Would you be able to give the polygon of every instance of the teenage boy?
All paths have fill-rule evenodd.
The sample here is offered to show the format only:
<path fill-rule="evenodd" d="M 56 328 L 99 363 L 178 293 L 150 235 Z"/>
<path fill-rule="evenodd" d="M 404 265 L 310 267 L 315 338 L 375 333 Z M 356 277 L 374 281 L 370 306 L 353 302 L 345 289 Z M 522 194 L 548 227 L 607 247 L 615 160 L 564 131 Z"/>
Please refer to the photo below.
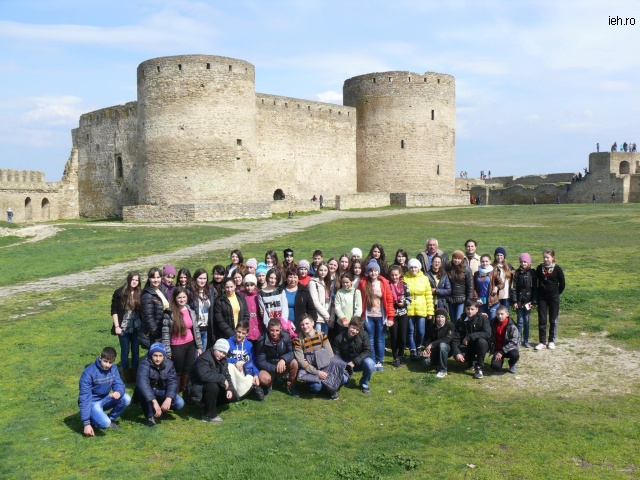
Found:
<path fill-rule="evenodd" d="M 139 366 L 133 398 L 134 402 L 139 402 L 145 416 L 145 425 L 152 427 L 156 426 L 155 418 L 160 418 L 165 411 L 172 410 L 177 411 L 184 407 L 184 401 L 178 394 L 178 379 L 174 365 L 170 359 L 166 358 L 166 350 L 164 344 L 160 342 L 152 344 L 149 351 L 142 360 Z"/>
<path fill-rule="evenodd" d="M 457 362 L 468 362 L 475 371 L 474 378 L 479 379 L 483 377 L 483 368 L 485 357 L 489 349 L 489 343 L 491 336 L 491 330 L 489 320 L 487 315 L 479 312 L 476 299 L 468 299 L 465 303 L 465 312 L 456 323 L 456 333 L 451 343 L 452 354 Z"/>
<path fill-rule="evenodd" d="M 115 363 L 116 357 L 116 351 L 111 347 L 105 347 L 96 361 L 84 370 L 79 381 L 79 396 L 78 401 L 81 419 L 84 426 L 83 432 L 85 436 L 94 436 L 94 428 L 120 430 L 115 421 L 132 401 L 129 395 L 125 393 L 125 386 L 120 377 Z M 104 412 L 110 410 L 109 415 Z"/>
<path fill-rule="evenodd" d="M 437 365 L 438 369 L 435 377 L 440 378 L 447 376 L 447 360 L 451 355 L 451 343 L 455 335 L 455 325 L 448 320 L 448 314 L 446 310 L 442 308 L 438 308 L 435 312 L 436 322 L 429 325 L 425 339 L 426 346 L 423 351 L 423 362 L 424 366 Z"/>
<path fill-rule="evenodd" d="M 246 339 L 249 331 L 249 321 L 242 320 L 237 323 L 234 336 L 228 339 L 230 348 L 227 356 L 227 360 L 229 364 L 229 372 L 234 386 L 240 398 L 244 397 L 248 393 L 253 389 L 259 402 L 264 400 L 264 391 L 259 385 L 258 370 L 254 363 L 254 356 L 252 343 Z"/>
<path fill-rule="evenodd" d="M 491 322 L 491 349 L 493 356 L 491 363 L 491 369 L 501 372 L 505 358 L 509 358 L 509 373 L 516 374 L 516 364 L 519 359 L 520 334 L 517 326 L 509 316 L 509 308 L 501 305 L 496 312 L 496 317 Z"/>
<path fill-rule="evenodd" d="M 339 334 L 335 339 L 333 345 L 333 350 L 334 354 L 347 363 L 343 380 L 343 384 L 347 383 L 351 375 L 356 371 L 362 371 L 363 373 L 360 384 L 363 393 L 371 393 L 369 382 L 375 367 L 375 362 L 371 359 L 372 353 L 371 344 L 368 333 L 363 329 L 364 325 L 363 319 L 358 316 L 353 316 L 348 325 L 348 329 Z"/>
<path fill-rule="evenodd" d="M 278 318 L 273 318 L 269 320 L 266 333 L 260 336 L 257 342 L 256 347 L 255 363 L 259 370 L 259 377 L 260 387 L 266 390 L 265 395 L 270 393 L 273 378 L 288 376 L 287 383 L 287 392 L 294 397 L 300 397 L 294 386 L 297 376 L 298 368 L 298 364 L 294 357 L 291 337 L 288 332 L 282 330 L 282 324 Z"/>
<path fill-rule="evenodd" d="M 323 255 L 322 251 L 318 250 L 317 250 L 313 252 L 313 261 L 310 267 L 308 272 L 309 276 L 313 277 L 314 276 L 317 269 L 319 267 L 323 260 Z"/>

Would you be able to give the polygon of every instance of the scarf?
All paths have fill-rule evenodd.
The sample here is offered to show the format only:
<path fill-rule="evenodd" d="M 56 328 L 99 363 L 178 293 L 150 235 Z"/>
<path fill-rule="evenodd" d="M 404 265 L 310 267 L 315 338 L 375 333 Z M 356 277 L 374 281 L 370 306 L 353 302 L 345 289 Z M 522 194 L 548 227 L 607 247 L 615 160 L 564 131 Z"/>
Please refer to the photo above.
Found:
<path fill-rule="evenodd" d="M 552 273 L 556 265 L 555 261 L 552 265 L 549 266 L 543 265 L 543 275 L 546 276 L 550 276 Z"/>
<path fill-rule="evenodd" d="M 489 273 L 493 271 L 493 266 L 490 265 L 490 266 L 486 268 L 486 269 L 480 266 L 478 269 L 479 275 L 480 277 L 484 277 L 488 275 Z"/>
<path fill-rule="evenodd" d="M 392 292 L 392 294 L 394 302 L 399 302 L 402 298 L 402 296 L 404 292 L 404 286 L 402 281 L 399 281 L 397 285 L 397 286 L 393 284 L 390 284 Z"/>

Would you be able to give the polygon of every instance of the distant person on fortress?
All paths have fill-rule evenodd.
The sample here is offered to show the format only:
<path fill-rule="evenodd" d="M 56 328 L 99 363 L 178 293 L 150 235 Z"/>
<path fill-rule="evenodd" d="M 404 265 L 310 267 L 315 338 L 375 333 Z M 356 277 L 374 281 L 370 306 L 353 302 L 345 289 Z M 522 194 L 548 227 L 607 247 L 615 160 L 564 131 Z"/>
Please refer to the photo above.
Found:
<path fill-rule="evenodd" d="M 317 200 L 317 198 L 315 194 L 314 194 L 311 200 L 312 202 L 316 202 Z"/>
<path fill-rule="evenodd" d="M 136 381 L 136 386 L 133 396 L 133 402 L 140 403 L 145 419 L 145 426 L 156 427 L 156 418 L 160 418 L 167 410 L 181 410 L 185 404 L 184 400 L 178 395 L 179 380 L 172 361 L 166 357 L 165 346 L 159 342 L 151 345 L 150 350 L 141 362 Z"/>
<path fill-rule="evenodd" d="M 537 205 L 537 199 L 534 195 L 533 200 L 533 205 Z"/>
<path fill-rule="evenodd" d="M 529 326 L 531 310 L 537 305 L 537 281 L 535 271 L 531 269 L 531 256 L 527 253 L 522 253 L 519 258 L 520 264 L 520 268 L 514 272 L 509 292 L 512 305 L 516 310 L 518 330 L 523 340 L 523 346 L 530 349 L 529 338 Z"/>
<path fill-rule="evenodd" d="M 141 325 L 138 331 L 138 336 L 139 344 L 147 349 L 154 343 L 161 341 L 164 310 L 170 308 L 167 289 L 162 283 L 162 276 L 160 268 L 154 268 L 149 269 L 147 281 L 141 295 L 142 319 Z"/>
<path fill-rule="evenodd" d="M 448 320 L 448 316 L 447 311 L 443 308 L 438 308 L 435 313 L 435 317 L 436 321 L 428 327 L 424 342 L 425 346 L 423 353 L 423 364 L 426 366 L 437 366 L 436 378 L 444 378 L 447 374 L 447 360 L 451 355 L 451 343 L 455 335 L 456 329 L 455 324 Z"/>
<path fill-rule="evenodd" d="M 320 209 L 323 209 L 324 205 L 322 204 L 324 204 L 324 200 L 323 195 L 320 195 L 319 199 Z"/>
<path fill-rule="evenodd" d="M 627 142 L 624 142 L 622 148 L 624 152 L 627 152 L 628 148 L 628 146 Z"/>
<path fill-rule="evenodd" d="M 300 397 L 294 386 L 298 371 L 298 364 L 294 357 L 291 337 L 287 332 L 282 330 L 282 326 L 280 320 L 276 318 L 269 319 L 266 334 L 260 337 L 256 345 L 255 354 L 255 364 L 259 370 L 259 374 L 260 386 L 265 390 L 264 394 L 267 395 L 271 390 L 272 382 L 274 377 L 282 377 L 288 375 L 287 386 L 287 392 L 294 397 Z"/>
<path fill-rule="evenodd" d="M 470 364 L 470 368 L 475 369 L 474 378 L 479 379 L 483 378 L 483 368 L 485 357 L 489 349 L 489 344 L 491 337 L 491 329 L 489 319 L 484 313 L 480 313 L 475 299 L 470 299 L 465 302 L 465 312 L 456 323 L 456 333 L 451 343 L 452 355 L 457 362 L 466 362 Z"/>
<path fill-rule="evenodd" d="M 556 202 L 559 206 L 560 202 L 560 197 L 558 194 L 557 198 L 557 202 Z M 569 188 L 569 185 L 568 186 Z"/>
<path fill-rule="evenodd" d="M 9 208 L 8 206 L 7 211 L 7 221 L 10 223 L 12 223 L 13 217 L 13 212 L 10 206 Z"/>
<path fill-rule="evenodd" d="M 417 255 L 417 259 L 421 262 L 421 268 L 422 272 L 426 274 L 430 269 L 432 260 L 435 256 L 439 256 L 441 258 L 444 269 L 447 269 L 449 265 L 449 257 L 447 253 L 443 251 L 438 248 L 438 240 L 434 238 L 429 238 L 426 242 L 426 249 L 422 252 Z"/>
<path fill-rule="evenodd" d="M 120 416 L 130 403 L 131 399 L 129 395 L 125 393 L 125 386 L 120 377 L 115 363 L 116 357 L 116 351 L 111 347 L 105 347 L 99 357 L 83 371 L 79 381 L 79 392 L 78 403 L 80 410 L 80 416 L 84 426 L 83 435 L 88 436 L 94 436 L 94 428 L 120 430 L 114 421 Z M 109 416 L 104 412 L 111 409 Z"/>
<path fill-rule="evenodd" d="M 539 326 L 539 338 L 540 342 L 535 348 L 539 350 L 546 348 L 555 349 L 555 340 L 556 340 L 560 301 L 560 296 L 563 292 L 565 288 L 565 277 L 562 268 L 556 264 L 555 253 L 553 249 L 549 248 L 543 251 L 543 263 L 538 266 L 536 270 L 538 314 Z M 547 322 L 548 316 L 550 325 L 549 336 L 549 343 L 545 345 L 547 337 Z"/>
<path fill-rule="evenodd" d="M 483 197 L 479 196 L 477 198 L 477 205 L 481 206 L 482 204 L 482 198 Z"/>
<path fill-rule="evenodd" d="M 479 269 L 474 275 L 474 298 L 476 299 L 480 312 L 487 314 L 490 319 L 495 318 L 497 308 L 500 304 L 499 295 L 499 291 L 504 289 L 504 283 L 500 276 L 499 272 L 491 265 L 491 257 L 487 253 L 481 256 Z"/>
<path fill-rule="evenodd" d="M 599 144 L 599 143 L 596 144 L 597 150 L 598 153 L 599 151 L 599 147 L 600 149 Z"/>
<path fill-rule="evenodd" d="M 451 319 L 453 322 L 457 321 L 464 312 L 464 305 L 467 300 L 473 298 L 474 289 L 473 284 L 473 274 L 471 270 L 465 263 L 465 257 L 462 251 L 457 250 L 453 252 L 450 267 L 447 273 L 448 275 L 451 288 L 451 294 L 447 298 Z"/>
<path fill-rule="evenodd" d="M 175 290 L 175 286 L 173 283 L 177 273 L 175 267 L 169 264 L 168 264 L 163 267 L 162 276 L 162 283 L 167 291 L 167 298 L 171 299 L 174 288 Z"/>
<path fill-rule="evenodd" d="M 472 195 L 471 198 L 471 204 L 474 205 L 475 205 L 475 196 Z"/>
<path fill-rule="evenodd" d="M 139 361 L 139 353 L 138 332 L 141 325 L 142 312 L 141 307 L 141 298 L 140 275 L 136 270 L 128 273 L 125 284 L 113 293 L 111 304 L 111 315 L 114 322 L 110 334 L 118 336 L 121 350 L 121 365 L 125 383 L 134 383 Z M 131 350 L 131 366 L 129 362 L 129 350 Z"/>
<path fill-rule="evenodd" d="M 491 368 L 496 371 L 500 372 L 502 371 L 505 358 L 509 358 L 509 373 L 516 374 L 516 364 L 519 359 L 519 353 L 520 335 L 517 326 L 509 316 L 509 308 L 501 305 L 498 309 L 496 318 L 491 321 L 491 352 L 493 355 L 491 362 Z"/>
<path fill-rule="evenodd" d="M 339 334 L 334 341 L 333 346 L 334 354 L 338 356 L 343 362 L 347 363 L 343 379 L 343 384 L 346 384 L 354 372 L 362 371 L 363 375 L 359 383 L 362 392 L 366 394 L 371 392 L 369 384 L 375 366 L 374 361 L 370 358 L 372 353 L 371 349 L 370 340 L 367 333 L 363 328 L 364 322 L 362 318 L 358 316 L 353 316 L 349 322 L 347 329 Z"/>
<path fill-rule="evenodd" d="M 613 189 L 611 195 L 611 203 L 615 203 L 615 197 L 616 197 L 615 193 L 615 189 Z"/>
<path fill-rule="evenodd" d="M 597 204 L 597 196 L 594 192 L 592 198 L 593 204 Z"/>
<path fill-rule="evenodd" d="M 491 172 L 489 169 L 488 174 L 488 178 L 491 179 Z"/>
<path fill-rule="evenodd" d="M 480 256 L 476 253 L 477 247 L 477 242 L 472 239 L 468 239 L 465 243 L 466 254 L 464 260 L 465 265 L 471 269 L 472 273 L 476 273 L 480 264 Z"/>
<path fill-rule="evenodd" d="M 616 152 L 617 150 L 617 142 L 614 142 L 614 143 L 611 148 L 611 152 Z"/>
<path fill-rule="evenodd" d="M 191 402 L 196 403 L 201 402 L 204 408 L 202 421 L 210 423 L 222 423 L 223 419 L 218 416 L 217 407 L 218 405 L 236 401 L 238 397 L 230 375 L 228 362 L 226 356 L 230 349 L 229 342 L 224 339 L 218 339 L 212 348 L 205 351 L 196 361 L 190 373 L 186 391 L 187 399 Z"/>

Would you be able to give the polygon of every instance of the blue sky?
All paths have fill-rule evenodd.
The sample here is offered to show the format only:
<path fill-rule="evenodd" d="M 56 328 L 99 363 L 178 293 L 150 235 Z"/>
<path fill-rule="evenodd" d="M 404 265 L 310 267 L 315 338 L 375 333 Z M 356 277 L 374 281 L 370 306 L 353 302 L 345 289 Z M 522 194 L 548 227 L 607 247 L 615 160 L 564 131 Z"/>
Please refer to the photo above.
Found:
<path fill-rule="evenodd" d="M 483 168 L 497 175 L 577 171 L 584 167 L 597 141 L 605 151 L 614 142 L 638 142 L 640 63 L 640 2 L 611 0 L 517 1 L 452 0 L 338 1 L 235 1 L 231 2 L 153 1 L 0 0 L 0 168 L 44 170 L 48 181 L 59 180 L 71 147 L 71 133 L 82 113 L 136 99 L 136 65 L 149 58 L 179 54 L 213 54 L 244 59 L 256 65 L 256 90 L 260 92 L 342 103 L 342 81 L 354 75 L 386 70 L 435 71 L 455 76 L 457 112 L 456 171 L 467 170 L 471 177 Z M 609 16 L 635 17 L 636 26 L 609 26 Z"/>

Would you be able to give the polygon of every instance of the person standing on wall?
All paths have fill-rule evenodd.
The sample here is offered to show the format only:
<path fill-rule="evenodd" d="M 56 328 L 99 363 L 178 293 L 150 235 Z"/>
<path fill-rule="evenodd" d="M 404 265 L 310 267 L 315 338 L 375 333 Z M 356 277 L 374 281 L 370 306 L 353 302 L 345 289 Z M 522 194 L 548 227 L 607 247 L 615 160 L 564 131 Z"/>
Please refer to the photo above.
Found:
<path fill-rule="evenodd" d="M 598 153 L 599 151 L 599 143 L 596 144 L 597 150 Z"/>

